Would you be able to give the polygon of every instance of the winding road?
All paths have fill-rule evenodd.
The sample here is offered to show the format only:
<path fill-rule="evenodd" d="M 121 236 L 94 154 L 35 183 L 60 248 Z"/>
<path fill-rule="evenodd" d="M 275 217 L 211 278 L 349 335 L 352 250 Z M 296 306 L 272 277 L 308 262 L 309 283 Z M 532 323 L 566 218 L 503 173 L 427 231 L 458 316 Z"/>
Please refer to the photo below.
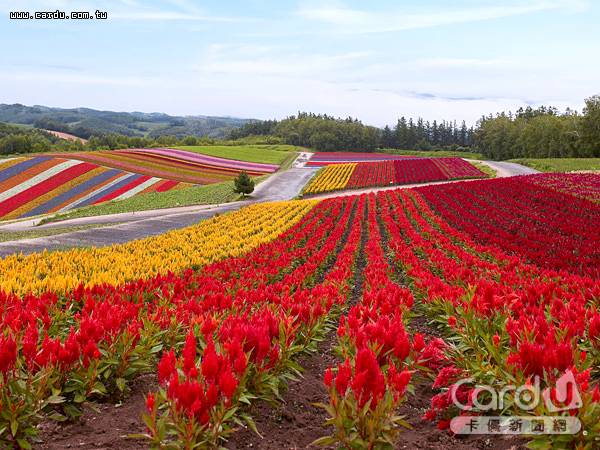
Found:
<path fill-rule="evenodd" d="M 35 229 L 39 230 L 57 227 L 96 224 L 100 227 L 49 236 L 5 242 L 0 242 L 0 257 L 19 252 L 26 254 L 47 250 L 56 250 L 76 247 L 112 245 L 159 234 L 167 231 L 192 225 L 202 220 L 237 209 L 253 203 L 294 199 L 318 169 L 302 167 L 303 163 L 287 170 L 276 173 L 257 186 L 252 196 L 247 200 L 218 205 L 201 205 L 145 211 L 72 219 L 40 226 L 36 226 L 40 219 L 16 222 L 0 225 L 0 233 L 10 231 L 25 231 Z M 497 170 L 497 177 L 504 177 L 537 173 L 536 170 L 515 163 L 488 161 L 477 161 Z M 348 191 L 326 194 L 318 198 L 352 195 L 381 190 L 415 187 L 415 185 L 406 185 Z M 439 184 L 445 182 L 435 182 L 430 184 Z"/>
<path fill-rule="evenodd" d="M 539 173 L 540 172 L 535 169 L 517 163 L 502 161 L 478 161 L 466 159 L 467 161 L 472 162 L 476 162 L 484 164 L 493 169 L 497 172 L 496 177 L 506 177 L 523 175 L 527 175 Z"/>

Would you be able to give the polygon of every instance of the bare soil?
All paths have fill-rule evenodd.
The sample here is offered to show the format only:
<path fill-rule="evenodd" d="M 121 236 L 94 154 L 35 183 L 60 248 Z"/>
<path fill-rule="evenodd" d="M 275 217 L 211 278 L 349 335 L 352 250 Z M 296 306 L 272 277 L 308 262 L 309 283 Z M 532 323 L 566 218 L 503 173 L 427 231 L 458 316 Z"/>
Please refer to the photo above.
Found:
<path fill-rule="evenodd" d="M 157 381 L 155 375 L 146 375 L 138 378 L 131 384 L 131 391 L 128 397 L 121 405 L 108 404 L 95 404 L 96 411 L 90 407 L 86 407 L 83 415 L 78 422 L 70 423 L 45 422 L 41 425 L 40 444 L 34 445 L 34 448 L 43 450 L 84 449 L 105 450 L 109 449 L 130 450 L 147 449 L 148 445 L 142 440 L 130 439 L 127 435 L 145 433 L 145 426 L 140 418 L 145 410 L 145 394 L 157 388 Z"/>
<path fill-rule="evenodd" d="M 250 410 L 261 436 L 257 435 L 248 429 L 243 429 L 234 434 L 226 446 L 230 450 L 252 449 L 271 450 L 320 449 L 310 444 L 315 440 L 329 433 L 323 425 L 327 417 L 325 411 L 312 405 L 317 402 L 326 403 L 329 397 L 323 382 L 323 375 L 326 368 L 335 364 L 337 360 L 331 349 L 335 342 L 334 333 L 322 344 L 317 353 L 299 361 L 305 369 L 303 379 L 290 383 L 289 388 L 283 396 L 283 402 L 274 407 L 263 402 L 258 403 Z M 479 437 L 456 437 L 446 431 L 438 430 L 435 424 L 422 420 L 422 416 L 429 405 L 430 399 L 436 392 L 432 391 L 428 382 L 420 382 L 415 387 L 415 395 L 410 397 L 399 411 L 414 428 L 402 431 L 396 449 L 461 450 L 520 450 L 525 448 L 523 441 L 513 438 L 483 436 Z"/>

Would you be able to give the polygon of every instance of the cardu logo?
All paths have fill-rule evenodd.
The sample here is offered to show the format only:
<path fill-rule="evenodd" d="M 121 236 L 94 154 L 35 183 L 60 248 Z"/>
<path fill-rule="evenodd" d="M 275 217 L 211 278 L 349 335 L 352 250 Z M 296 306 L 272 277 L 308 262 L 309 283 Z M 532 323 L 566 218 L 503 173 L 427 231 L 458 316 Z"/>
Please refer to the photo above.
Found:
<path fill-rule="evenodd" d="M 555 414 L 580 408 L 583 404 L 574 374 L 569 370 L 557 380 L 554 388 L 546 388 L 540 391 L 540 378 L 536 376 L 532 384 L 528 384 L 521 386 L 508 385 L 499 390 L 487 385 L 477 385 L 471 392 L 469 405 L 463 403 L 456 397 L 460 387 L 464 385 L 472 385 L 474 380 L 470 378 L 457 381 L 451 388 L 451 395 L 453 403 L 460 409 L 478 414 L 471 416 L 465 414 L 451 420 L 451 430 L 458 434 L 576 434 L 581 428 L 581 424 L 578 418 L 565 415 L 535 416 L 526 414 L 537 408 L 542 400 L 546 411 L 550 414 Z M 513 402 L 515 407 L 525 415 L 511 416 L 487 416 L 479 414 L 493 411 L 505 411 L 506 401 L 509 397 Z"/>
<path fill-rule="evenodd" d="M 546 388 L 543 393 L 543 399 L 549 412 L 558 412 L 576 409 L 581 407 L 583 403 L 573 373 L 569 370 L 557 380 L 555 390 L 555 400 L 565 406 L 557 406 L 552 399 L 550 388 Z"/>

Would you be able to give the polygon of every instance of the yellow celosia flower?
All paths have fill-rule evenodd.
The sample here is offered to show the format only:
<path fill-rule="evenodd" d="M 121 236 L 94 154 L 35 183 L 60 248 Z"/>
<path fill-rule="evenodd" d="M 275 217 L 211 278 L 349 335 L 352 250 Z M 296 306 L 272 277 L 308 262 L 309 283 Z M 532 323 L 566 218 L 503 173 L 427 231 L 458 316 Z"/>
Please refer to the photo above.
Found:
<path fill-rule="evenodd" d="M 319 171 L 311 181 L 304 191 L 305 194 L 313 194 L 344 189 L 346 186 L 357 164 L 355 163 L 349 163 L 345 164 L 335 164 L 327 166 Z"/>
<path fill-rule="evenodd" d="M 302 201 L 276 202 L 251 205 L 234 212 L 212 218 L 190 227 L 127 243 L 98 248 L 83 248 L 61 251 L 36 253 L 29 255 L 10 255 L 0 261 L 0 290 L 22 295 L 28 292 L 39 293 L 45 291 L 63 293 L 82 282 L 87 286 L 102 283 L 118 284 L 131 280 L 146 278 L 169 271 L 178 272 L 192 266 L 197 267 L 231 256 L 239 256 L 264 243 L 271 241 L 298 222 L 318 201 Z"/>

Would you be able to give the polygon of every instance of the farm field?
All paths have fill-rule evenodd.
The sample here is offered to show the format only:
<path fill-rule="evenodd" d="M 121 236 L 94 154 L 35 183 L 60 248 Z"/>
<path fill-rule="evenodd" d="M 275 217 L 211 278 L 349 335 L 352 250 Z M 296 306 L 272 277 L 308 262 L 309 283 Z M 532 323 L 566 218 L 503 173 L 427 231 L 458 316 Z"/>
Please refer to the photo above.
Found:
<path fill-rule="evenodd" d="M 44 131 L 53 135 L 61 139 L 63 139 L 73 141 L 77 141 L 82 143 L 86 143 L 88 141 L 87 140 L 74 135 L 68 133 L 51 130 L 47 130 L 43 129 L 42 131 Z"/>
<path fill-rule="evenodd" d="M 302 148 L 290 145 L 258 145 L 237 145 L 185 146 L 179 146 L 173 148 L 200 153 L 206 155 L 223 158 L 244 161 L 259 163 L 281 165 L 297 152 L 302 150 Z"/>
<path fill-rule="evenodd" d="M 194 184 L 210 184 L 230 180 L 242 171 L 246 171 L 251 176 L 258 176 L 275 172 L 279 165 L 250 162 L 211 156 L 185 150 L 165 148 L 150 148 L 148 149 L 132 149 L 105 151 L 70 153 L 69 157 L 80 160 L 119 169 L 156 177 L 161 177 Z"/>
<path fill-rule="evenodd" d="M 367 162 L 336 164 L 331 164 L 324 167 L 316 174 L 304 190 L 304 194 L 315 194 L 347 189 L 408 184 L 413 184 L 437 181 L 473 178 L 484 178 L 489 176 L 476 167 L 460 158 L 406 158 L 390 161 Z"/>
<path fill-rule="evenodd" d="M 394 160 L 399 160 L 404 159 L 408 156 L 379 153 L 342 152 L 316 152 L 311 154 L 309 159 L 306 164 L 307 167 L 323 167 L 333 164 L 385 161 Z M 414 156 L 409 156 L 407 157 L 411 158 Z"/>
<path fill-rule="evenodd" d="M 225 159 L 182 150 L 157 148 L 153 149 L 133 149 L 110 151 L 46 154 L 28 158 L 23 157 L 0 160 L 0 219 L 16 219 L 51 213 L 62 214 L 70 210 L 77 209 L 76 217 L 200 204 L 224 203 L 238 198 L 233 191 L 232 179 L 243 170 L 258 181 L 279 169 L 277 165 Z M 95 209 L 97 205 L 107 203 L 101 209 Z M 294 156 L 295 152 L 285 153 Z M 207 185 L 202 187 L 192 185 Z"/>
<path fill-rule="evenodd" d="M 600 171 L 600 158 L 554 158 L 534 159 L 524 158 L 522 159 L 514 159 L 509 161 L 525 165 L 543 172 L 561 172 L 584 171 L 592 170 L 596 171 Z"/>
<path fill-rule="evenodd" d="M 0 219 L 4 220 L 29 217 L 42 214 L 57 212 L 118 199 L 125 199 L 140 193 L 151 192 L 162 192 L 191 185 L 182 182 L 114 169 L 75 159 L 44 155 L 31 158 L 15 158 L 0 161 Z"/>
<path fill-rule="evenodd" d="M 428 438 L 442 432 L 460 412 L 450 400 L 454 392 L 464 403 L 478 383 L 526 385 L 537 375 L 543 389 L 552 387 L 569 369 L 574 375 L 582 400 L 578 408 L 558 414 L 579 419 L 586 434 L 529 436 L 539 448 L 560 442 L 582 448 L 600 438 L 600 395 L 596 384 L 600 316 L 595 305 L 600 295 L 599 175 L 587 175 L 586 183 L 579 183 L 579 175 L 550 175 L 545 174 L 405 189 L 351 197 L 258 204 L 161 236 L 100 249 L 81 249 L 3 258 L 0 262 L 0 319 L 5 333 L 0 337 L 0 396 L 4 410 L 0 418 L 0 443 L 6 446 L 35 440 L 36 424 L 54 418 L 80 416 L 85 402 L 120 401 L 140 376 L 154 373 L 158 382 L 145 397 L 145 413 L 129 428 L 147 447 L 204 448 L 235 445 L 241 432 L 245 443 L 261 449 L 261 437 L 238 429 L 264 423 L 261 411 L 251 408 L 261 400 L 276 401 L 298 374 L 304 354 L 319 359 L 323 342 L 333 348 L 318 375 L 321 387 L 294 431 L 294 444 L 304 448 L 316 439 L 328 446 L 411 445 L 428 449 Z M 449 437 L 441 438 L 445 448 L 480 448 L 482 441 L 460 441 Z M 405 409 L 425 397 L 428 403 L 427 412 Z M 408 430 L 398 411 L 410 411 L 405 418 L 417 431 Z M 513 403 L 497 415 L 519 411 Z M 453 388 L 454 382 L 469 377 L 471 381 Z"/>
<path fill-rule="evenodd" d="M 380 152 L 388 154 L 403 156 L 437 157 L 457 157 L 469 159 L 480 160 L 485 159 L 481 153 L 466 151 L 438 150 L 410 150 L 388 149 L 381 149 Z"/>

